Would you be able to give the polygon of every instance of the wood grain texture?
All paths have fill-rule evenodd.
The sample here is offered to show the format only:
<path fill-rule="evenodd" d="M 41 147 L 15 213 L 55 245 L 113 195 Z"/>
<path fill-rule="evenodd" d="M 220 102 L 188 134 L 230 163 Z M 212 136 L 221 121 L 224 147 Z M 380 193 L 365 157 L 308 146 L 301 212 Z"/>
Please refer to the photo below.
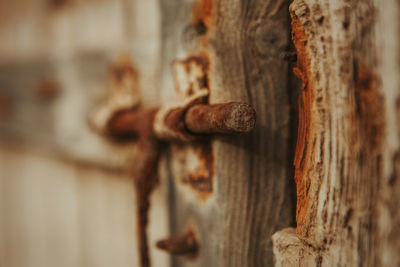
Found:
<path fill-rule="evenodd" d="M 250 103 L 258 113 L 257 126 L 252 134 L 217 138 L 203 149 L 211 154 L 206 177 L 215 170 L 211 185 L 206 184 L 213 192 L 202 199 L 189 185 L 178 182 L 179 173 L 170 166 L 179 156 L 181 145 L 173 144 L 161 164 L 161 180 L 171 179 L 170 207 L 172 236 L 180 236 L 188 227 L 196 233 L 200 245 L 198 257 L 193 259 L 173 257 L 173 266 L 272 266 L 271 234 L 278 229 L 292 225 L 294 221 L 294 199 L 292 179 L 292 144 L 296 134 L 292 129 L 289 102 L 290 98 L 288 64 L 279 57 L 289 44 L 288 1 L 209 1 L 160 0 L 161 24 L 159 20 L 156 0 L 73 1 L 58 9 L 46 9 L 44 0 L 35 0 L 36 7 L 31 13 L 28 7 L 16 24 L 1 24 L 0 58 L 4 60 L 0 72 L 0 84 L 8 92 L 16 88 L 17 131 L 10 130 L 12 136 L 16 132 L 37 142 L 37 135 L 46 141 L 51 139 L 55 147 L 79 160 L 117 169 L 131 162 L 133 147 L 126 145 L 113 146 L 89 131 L 86 122 L 86 116 L 95 102 L 100 99 L 107 83 L 106 70 L 113 57 L 122 50 L 130 52 L 139 73 L 144 105 L 154 105 L 167 102 L 177 97 L 170 62 L 201 53 L 208 55 L 211 67 L 208 71 L 211 103 L 242 101 Z M 90 174 L 79 169 L 76 176 L 65 174 L 65 183 L 77 183 L 85 201 L 76 200 L 76 208 L 84 210 L 82 214 L 71 211 L 71 217 L 83 220 L 85 236 L 82 247 L 83 259 L 77 254 L 74 237 L 65 241 L 64 254 L 57 250 L 54 254 L 72 258 L 72 266 L 109 264 L 112 258 L 100 247 L 113 231 L 101 225 L 109 213 L 119 211 L 110 207 L 105 208 L 96 206 L 110 198 L 96 191 L 110 190 L 110 194 L 118 194 L 119 190 L 108 187 L 108 175 Z M 167 227 L 164 195 L 161 188 L 153 195 L 150 219 L 149 245 L 154 266 L 168 265 L 168 255 L 154 250 L 155 239 L 167 237 Z M 41 106 L 24 97 L 35 81 L 43 75 L 53 76 L 62 86 L 62 93 L 54 104 Z M 72 166 L 57 164 L 51 171 L 46 168 L 53 160 L 44 160 L 43 176 L 47 178 Z M 6 258 L 5 262 L 25 261 L 18 266 L 29 265 L 30 257 L 22 259 L 17 252 L 14 257 Z M 48 250 L 31 253 L 38 258 L 39 265 L 46 266 L 44 255 Z M 11 228 L 7 222 L 6 229 L 33 232 L 29 225 Z M 118 236 L 123 243 L 131 233 L 123 228 Z M 99 175 L 99 180 L 79 180 L 84 176 Z M 15 165 L 22 164 L 24 153 L 16 155 Z M 134 213 L 134 208 L 125 206 L 120 212 Z M 54 223 L 54 231 L 59 231 L 62 220 Z M 30 185 L 29 181 L 23 181 L 14 188 Z M 34 223 L 39 224 L 51 215 L 41 217 Z M 69 192 L 59 197 L 67 202 Z M 35 249 L 30 240 L 25 249 Z M 52 184 L 52 180 L 46 179 L 39 184 Z M 55 199 L 46 195 L 38 201 Z M 131 182 L 126 182 L 121 187 L 127 186 L 131 189 Z M 7 194 L 7 201 L 12 203 L 12 196 Z M 116 254 L 115 248 L 104 246 Z M 1 129 L 13 127 L 6 123 Z M 28 0 L 21 0 L 17 3 L 23 5 Z M 31 112 L 35 119 L 24 115 Z M 133 263 L 135 259 L 129 258 L 127 264 Z M 42 237 L 42 229 L 35 238 Z M 105 231 L 102 235 L 96 235 L 97 231 Z M 13 248 L 24 247 L 18 243 Z M 14 14 L 20 14 L 17 6 Z M 132 247 L 126 245 L 127 252 Z M 37 127 L 42 121 L 45 125 Z M 56 241 L 48 243 L 51 247 Z M 73 228 L 72 235 L 77 235 Z"/>
<path fill-rule="evenodd" d="M 303 81 L 300 110 L 299 133 L 295 159 L 297 192 L 297 238 L 293 231 L 280 231 L 273 236 L 277 266 L 292 266 L 289 262 L 297 262 L 296 266 L 400 266 L 400 247 L 398 226 L 399 218 L 394 208 L 398 206 L 400 189 L 398 180 L 399 130 L 399 52 L 399 4 L 395 1 L 330 1 L 296 0 L 291 4 L 292 36 L 298 55 L 297 67 L 294 71 Z M 296 238 L 308 246 L 297 246 Z M 289 247 L 293 248 L 289 254 L 285 249 Z"/>
<path fill-rule="evenodd" d="M 221 138 L 214 143 L 216 173 L 217 203 L 223 207 L 220 214 L 224 225 L 220 238 L 222 245 L 220 249 L 223 266 L 272 266 L 272 248 L 271 235 L 277 229 L 291 224 L 293 211 L 290 193 L 291 168 L 289 164 L 292 156 L 290 152 L 288 78 L 287 65 L 278 55 L 288 47 L 288 26 L 287 9 L 288 1 L 238 1 L 233 4 L 229 1 L 216 1 L 215 6 L 214 34 L 211 41 L 212 57 L 211 85 L 214 90 L 211 91 L 211 102 L 242 101 L 250 103 L 257 111 L 257 125 L 253 132 L 247 136 Z"/>
<path fill-rule="evenodd" d="M 187 6 L 181 1 L 167 1 L 161 4 L 164 20 L 170 22 L 164 26 L 171 35 L 165 35 L 163 43 L 175 49 L 174 53 L 179 59 L 183 57 L 201 52 L 208 54 L 211 67 L 209 71 L 210 103 L 220 103 L 238 101 L 250 103 L 257 111 L 257 123 L 253 132 L 247 135 L 236 135 L 225 137 L 215 137 L 212 146 L 215 173 L 213 178 L 212 195 L 204 201 L 196 197 L 195 193 L 173 178 L 171 186 L 171 218 L 172 232 L 174 236 L 181 236 L 186 227 L 194 227 L 199 238 L 199 256 L 194 259 L 173 257 L 174 266 L 271 266 L 273 261 L 271 236 L 276 230 L 293 224 L 294 206 L 291 187 L 292 177 L 292 162 L 290 124 L 289 110 L 288 65 L 279 57 L 289 44 L 289 36 L 288 1 L 198 1 Z M 191 6 L 195 12 L 182 15 L 181 10 L 191 10 Z M 170 169 L 170 177 L 179 176 Z M 192 28 L 197 29 L 196 34 L 189 34 Z M 175 150 L 171 149 L 170 158 L 174 157 Z"/>
<path fill-rule="evenodd" d="M 180 166 L 186 163 L 178 163 L 191 160 L 186 152 L 186 146 L 181 144 L 171 144 L 169 152 L 163 159 L 160 167 L 162 176 L 170 181 L 169 189 L 170 195 L 169 201 L 170 209 L 170 215 L 171 237 L 175 237 L 182 236 L 187 229 L 193 229 L 199 240 L 199 251 L 196 258 L 190 258 L 183 256 L 172 256 L 171 266 L 218 266 L 219 260 L 216 250 L 218 245 L 218 241 L 213 233 L 217 233 L 217 224 L 212 223 L 212 219 L 217 212 L 210 199 L 205 203 L 198 198 L 195 191 L 181 181 L 182 174 L 175 170 L 173 167 L 176 161 Z M 177 85 L 172 74 L 171 63 L 175 60 L 185 60 L 187 57 L 197 53 L 199 48 L 199 36 L 192 26 L 192 11 L 195 1 L 167 0 L 161 0 L 160 4 L 162 27 L 162 40 L 161 61 L 162 65 L 160 91 L 160 96 L 164 102 L 173 99 L 177 97 Z"/>

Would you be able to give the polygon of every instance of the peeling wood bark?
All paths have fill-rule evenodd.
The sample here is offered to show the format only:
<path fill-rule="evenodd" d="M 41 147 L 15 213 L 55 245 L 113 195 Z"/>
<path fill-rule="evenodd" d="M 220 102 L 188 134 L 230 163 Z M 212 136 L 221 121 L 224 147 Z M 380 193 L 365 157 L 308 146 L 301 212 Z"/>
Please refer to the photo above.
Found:
<path fill-rule="evenodd" d="M 400 7 L 398 2 L 365 0 L 351 1 L 330 1 L 296 0 L 290 6 L 292 25 L 292 38 L 298 54 L 298 62 L 294 72 L 303 82 L 300 104 L 299 133 L 295 159 L 297 192 L 297 236 L 290 230 L 277 232 L 274 236 L 274 248 L 277 266 L 294 266 L 289 263 L 296 262 L 296 266 L 400 266 L 400 243 L 398 228 L 400 218 L 396 209 L 400 202 L 400 184 L 397 177 L 399 173 L 399 101 L 400 97 L 399 62 L 399 28 L 398 18 Z"/>

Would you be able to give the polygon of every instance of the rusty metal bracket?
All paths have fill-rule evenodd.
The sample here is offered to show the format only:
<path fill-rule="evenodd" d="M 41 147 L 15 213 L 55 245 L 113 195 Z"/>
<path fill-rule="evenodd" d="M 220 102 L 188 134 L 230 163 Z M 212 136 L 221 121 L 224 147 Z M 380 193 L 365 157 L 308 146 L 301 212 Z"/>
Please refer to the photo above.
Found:
<path fill-rule="evenodd" d="M 256 120 L 256 114 L 253 108 L 248 104 L 235 102 L 208 105 L 209 86 L 208 75 L 208 59 L 203 55 L 189 57 L 184 60 L 173 62 L 173 69 L 179 95 L 179 99 L 174 103 L 169 103 L 160 107 L 148 108 L 140 107 L 140 96 L 138 88 L 137 73 L 132 64 L 126 57 L 120 58 L 110 69 L 110 95 L 107 101 L 93 112 L 89 118 L 89 125 L 102 135 L 118 139 L 129 138 L 136 141 L 140 156 L 135 161 L 134 167 L 130 168 L 131 174 L 134 178 L 137 198 L 138 232 L 141 260 L 141 266 L 150 266 L 146 228 L 148 220 L 149 201 L 150 195 L 158 182 L 158 164 L 162 150 L 166 141 L 177 141 L 188 145 L 174 148 L 177 155 L 190 157 L 191 161 L 190 167 L 179 165 L 173 159 L 172 168 L 178 168 L 177 173 L 181 173 L 180 181 L 188 184 L 201 193 L 208 193 L 212 191 L 211 181 L 213 170 L 212 151 L 210 141 L 194 142 L 212 134 L 228 134 L 249 132 L 254 128 Z M 178 253 L 194 252 L 198 246 L 193 233 L 187 233 L 183 237 L 158 242 L 157 246 L 173 253 Z"/>

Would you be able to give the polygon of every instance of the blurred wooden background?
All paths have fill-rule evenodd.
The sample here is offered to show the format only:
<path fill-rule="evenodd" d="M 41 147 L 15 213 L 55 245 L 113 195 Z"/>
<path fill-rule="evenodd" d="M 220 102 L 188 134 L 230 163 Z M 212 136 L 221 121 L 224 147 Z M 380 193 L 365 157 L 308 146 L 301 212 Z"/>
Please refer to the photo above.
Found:
<path fill-rule="evenodd" d="M 123 171 L 132 152 L 132 145 L 115 146 L 90 131 L 87 125 L 87 117 L 92 108 L 106 97 L 108 81 L 107 71 L 111 62 L 121 53 L 128 53 L 139 69 L 143 103 L 154 102 L 158 82 L 157 78 L 159 59 L 159 10 L 157 1 L 127 1 L 123 0 L 79 1 L 17 0 L 0 2 L 0 144 L 0 266 L 14 267 L 35 266 L 138 266 L 138 252 L 136 240 L 135 200 L 132 178 L 125 175 Z M 159 187 L 151 198 L 154 205 L 150 217 L 150 243 L 154 244 L 157 240 L 168 236 L 169 226 L 166 193 Z M 165 253 L 154 249 L 152 244 L 151 251 L 154 266 L 169 266 L 169 256 Z M 46 84 L 57 88 L 54 96 L 41 92 Z"/>

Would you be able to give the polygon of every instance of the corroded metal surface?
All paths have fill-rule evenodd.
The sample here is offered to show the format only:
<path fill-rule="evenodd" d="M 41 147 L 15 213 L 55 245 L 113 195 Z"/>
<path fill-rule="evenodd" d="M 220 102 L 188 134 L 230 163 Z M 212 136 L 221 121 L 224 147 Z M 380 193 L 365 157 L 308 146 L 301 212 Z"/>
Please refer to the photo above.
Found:
<path fill-rule="evenodd" d="M 233 102 L 229 103 L 209 105 L 201 104 L 194 106 L 187 111 L 185 118 L 185 124 L 189 131 L 193 133 L 209 134 L 220 133 L 227 134 L 241 132 L 248 132 L 253 129 L 256 121 L 256 114 L 254 109 L 250 105 L 243 103 Z"/>
<path fill-rule="evenodd" d="M 198 243 L 196 239 L 195 235 L 193 231 L 189 230 L 183 236 L 165 239 L 157 242 L 156 245 L 158 248 L 166 251 L 172 254 L 183 255 L 193 256 L 197 253 L 198 249 Z"/>

